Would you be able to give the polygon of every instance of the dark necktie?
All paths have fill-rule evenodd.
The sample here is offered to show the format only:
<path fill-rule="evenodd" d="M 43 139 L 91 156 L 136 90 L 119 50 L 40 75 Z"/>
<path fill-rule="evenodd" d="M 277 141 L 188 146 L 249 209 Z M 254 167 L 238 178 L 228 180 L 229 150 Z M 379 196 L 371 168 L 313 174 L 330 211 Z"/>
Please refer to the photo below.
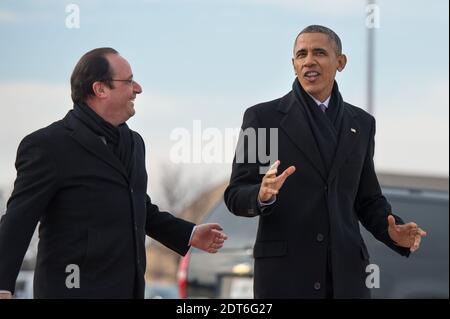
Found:
<path fill-rule="evenodd" d="M 325 105 L 324 104 L 320 104 L 319 106 L 323 113 L 325 113 L 327 109 Z"/>

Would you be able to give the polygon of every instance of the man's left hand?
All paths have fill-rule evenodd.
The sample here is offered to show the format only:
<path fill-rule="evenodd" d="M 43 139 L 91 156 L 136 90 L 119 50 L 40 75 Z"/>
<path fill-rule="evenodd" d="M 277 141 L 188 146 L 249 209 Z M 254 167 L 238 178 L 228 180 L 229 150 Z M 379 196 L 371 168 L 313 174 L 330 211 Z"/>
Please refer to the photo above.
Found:
<path fill-rule="evenodd" d="M 191 240 L 191 246 L 200 249 L 209 253 L 216 253 L 223 245 L 224 241 L 228 238 L 226 234 L 222 232 L 222 227 L 218 224 L 211 223 L 205 224 L 197 225 Z"/>
<path fill-rule="evenodd" d="M 389 225 L 388 228 L 388 232 L 391 239 L 399 246 L 409 248 L 411 252 L 415 252 L 420 246 L 421 238 L 426 236 L 426 232 L 419 228 L 417 224 L 413 222 L 408 223 L 403 225 L 395 225 L 395 219 L 392 215 L 388 215 L 388 221 Z"/>

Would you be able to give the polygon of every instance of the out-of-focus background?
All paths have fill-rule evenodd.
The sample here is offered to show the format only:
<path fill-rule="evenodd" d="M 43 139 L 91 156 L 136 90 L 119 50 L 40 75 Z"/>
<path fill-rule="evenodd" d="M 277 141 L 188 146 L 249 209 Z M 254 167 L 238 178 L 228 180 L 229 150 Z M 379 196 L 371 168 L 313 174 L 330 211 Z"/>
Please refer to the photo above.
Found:
<path fill-rule="evenodd" d="M 4 213 L 15 177 L 14 161 L 18 144 L 24 136 L 63 117 L 71 107 L 69 79 L 74 66 L 82 54 L 93 48 L 105 46 L 114 47 L 130 62 L 135 78 L 143 87 L 143 93 L 135 100 L 136 115 L 127 124 L 142 135 L 147 145 L 148 192 L 156 204 L 192 220 L 201 221 L 219 204 L 224 184 L 230 175 L 235 138 L 230 132 L 240 127 L 243 113 L 247 107 L 282 96 L 290 90 L 294 77 L 291 61 L 294 39 L 300 30 L 310 24 L 321 24 L 332 28 L 341 38 L 348 61 L 346 69 L 336 77 L 345 101 L 372 111 L 377 120 L 376 153 L 375 163 L 378 171 L 386 176 L 386 185 L 423 190 L 428 189 L 443 191 L 447 199 L 444 209 L 448 220 L 449 124 L 449 3 L 445 0 L 388 1 L 340 0 L 149 0 L 115 1 L 85 0 L 74 1 L 2 0 L 0 4 L 0 96 L 1 106 L 0 129 L 0 215 Z M 156 243 L 149 241 L 147 281 L 149 285 L 148 296 L 178 297 L 178 288 L 174 288 L 180 258 Z M 180 143 L 180 132 L 182 132 L 191 154 L 184 153 L 182 162 L 174 160 L 174 151 Z M 32 272 L 36 243 L 35 237 L 23 265 Z M 448 252 L 447 248 L 446 274 L 448 298 Z M 443 231 L 448 243 L 448 222 Z M 215 156 L 206 156 L 210 150 Z"/>

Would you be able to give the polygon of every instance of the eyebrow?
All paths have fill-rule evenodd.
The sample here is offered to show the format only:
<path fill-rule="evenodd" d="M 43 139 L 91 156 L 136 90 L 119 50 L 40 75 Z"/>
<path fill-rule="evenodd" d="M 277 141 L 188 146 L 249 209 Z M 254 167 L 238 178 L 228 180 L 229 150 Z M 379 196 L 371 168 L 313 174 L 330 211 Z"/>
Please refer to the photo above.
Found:
<path fill-rule="evenodd" d="M 323 48 L 317 47 L 319 48 L 314 48 L 312 49 L 313 53 L 327 53 L 327 50 Z M 298 56 L 301 52 L 302 54 L 307 52 L 307 49 L 303 48 L 301 49 L 300 49 L 296 52 L 296 56 Z"/>

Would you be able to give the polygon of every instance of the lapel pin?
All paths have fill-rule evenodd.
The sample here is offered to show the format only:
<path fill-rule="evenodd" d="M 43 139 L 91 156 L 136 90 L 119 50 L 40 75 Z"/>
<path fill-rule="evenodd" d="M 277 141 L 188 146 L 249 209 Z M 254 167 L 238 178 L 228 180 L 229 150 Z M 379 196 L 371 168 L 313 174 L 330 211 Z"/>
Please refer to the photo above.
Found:
<path fill-rule="evenodd" d="M 351 132 L 356 133 L 357 132 L 356 129 L 352 128 L 351 127 Z"/>

